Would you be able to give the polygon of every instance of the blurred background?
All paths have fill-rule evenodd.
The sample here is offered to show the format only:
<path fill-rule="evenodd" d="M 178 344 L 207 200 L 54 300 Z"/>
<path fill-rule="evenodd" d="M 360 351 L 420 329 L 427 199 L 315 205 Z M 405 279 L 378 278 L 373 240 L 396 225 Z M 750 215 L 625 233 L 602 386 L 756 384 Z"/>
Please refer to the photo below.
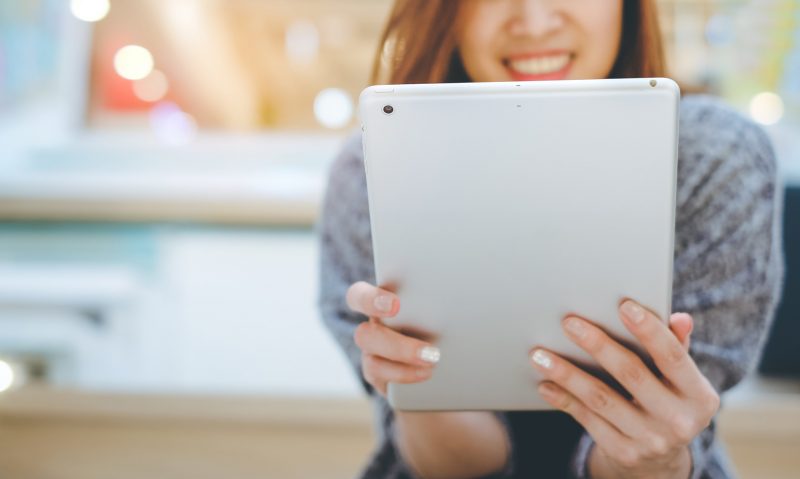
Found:
<path fill-rule="evenodd" d="M 368 79 L 373 54 L 391 2 L 381 0 L 0 0 L 0 476 L 17 478 L 198 477 L 352 477 L 372 450 L 371 411 L 347 362 L 320 323 L 316 307 L 317 247 L 314 226 L 328 168 L 343 140 L 356 127 L 355 104 Z M 717 94 L 762 125 L 774 141 L 786 186 L 785 237 L 788 268 L 785 294 L 759 373 L 726 397 L 720 429 L 743 478 L 800 478 L 800 209 L 800 3 L 796 0 L 659 0 L 671 74 L 687 91 Z"/>

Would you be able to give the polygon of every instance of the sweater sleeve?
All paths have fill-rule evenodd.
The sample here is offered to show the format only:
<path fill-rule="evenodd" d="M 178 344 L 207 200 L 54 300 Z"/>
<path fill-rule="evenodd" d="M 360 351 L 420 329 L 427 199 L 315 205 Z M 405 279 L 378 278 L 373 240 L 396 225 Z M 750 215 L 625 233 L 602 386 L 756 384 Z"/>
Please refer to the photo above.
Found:
<path fill-rule="evenodd" d="M 673 311 L 688 312 L 693 316 L 695 327 L 691 337 L 690 355 L 720 395 L 734 386 L 757 364 L 778 301 L 783 279 L 783 262 L 780 225 L 782 191 L 778 182 L 776 161 L 770 142 L 762 130 L 733 111 L 707 98 L 684 100 L 682 107 L 678 175 L 673 291 Z M 729 477 L 715 451 L 715 420 L 711 425 L 699 434 L 689 446 L 693 461 L 691 479 Z M 592 438 L 585 433 L 575 452 L 572 471 L 579 479 L 588 477 L 587 459 L 593 446 Z"/>
<path fill-rule="evenodd" d="M 351 311 L 346 303 L 345 294 L 350 285 L 358 281 L 365 281 L 375 285 L 375 277 L 367 194 L 360 132 L 350 137 L 330 168 L 329 178 L 317 231 L 320 242 L 320 270 L 319 305 L 323 321 L 345 354 L 365 391 L 371 398 L 374 409 L 378 444 L 360 477 L 387 479 L 418 478 L 417 474 L 403 461 L 394 441 L 394 414 L 386 400 L 374 391 L 364 378 L 361 371 L 361 353 L 354 341 L 353 334 L 359 323 L 368 319 L 365 315 Z M 512 477 L 512 460 L 510 457 L 504 470 L 493 478 Z M 509 430 L 506 415 L 496 411 L 496 416 Z"/>

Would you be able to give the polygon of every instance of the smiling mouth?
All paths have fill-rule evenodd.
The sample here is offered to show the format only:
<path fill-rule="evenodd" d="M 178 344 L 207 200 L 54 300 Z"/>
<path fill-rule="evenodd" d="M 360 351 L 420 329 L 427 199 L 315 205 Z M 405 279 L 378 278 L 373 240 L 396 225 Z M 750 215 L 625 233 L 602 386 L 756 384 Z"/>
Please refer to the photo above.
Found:
<path fill-rule="evenodd" d="M 512 59 L 506 59 L 502 62 L 516 79 L 528 78 L 560 76 L 565 76 L 572 60 L 572 55 L 569 53 L 557 53 L 559 54 L 541 55 L 533 57 L 520 57 Z"/>

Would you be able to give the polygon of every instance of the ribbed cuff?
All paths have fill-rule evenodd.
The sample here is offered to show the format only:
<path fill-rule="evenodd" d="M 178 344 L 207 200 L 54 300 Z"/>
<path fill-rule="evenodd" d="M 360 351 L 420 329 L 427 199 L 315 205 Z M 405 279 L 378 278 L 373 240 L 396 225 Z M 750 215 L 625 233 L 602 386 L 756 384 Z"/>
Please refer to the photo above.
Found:
<path fill-rule="evenodd" d="M 591 479 L 588 463 L 591 451 L 595 444 L 589 433 L 584 433 L 578 443 L 574 452 L 571 467 L 571 472 L 575 479 Z M 702 435 L 698 435 L 689 445 L 689 449 L 692 462 L 690 472 L 689 479 L 700 479 L 703 475 L 707 458 L 707 451 L 703 444 L 703 439 Z"/>
<path fill-rule="evenodd" d="M 571 473 L 575 479 L 590 479 L 590 473 L 588 465 L 589 456 L 595 444 L 593 439 L 588 433 L 584 432 L 579 441 L 573 454 L 571 466 Z"/>
<path fill-rule="evenodd" d="M 689 445 L 689 449 L 691 457 L 691 466 L 689 478 L 692 479 L 698 479 L 702 477 L 705 467 L 707 456 L 707 452 L 703 445 L 701 435 L 696 436 Z"/>

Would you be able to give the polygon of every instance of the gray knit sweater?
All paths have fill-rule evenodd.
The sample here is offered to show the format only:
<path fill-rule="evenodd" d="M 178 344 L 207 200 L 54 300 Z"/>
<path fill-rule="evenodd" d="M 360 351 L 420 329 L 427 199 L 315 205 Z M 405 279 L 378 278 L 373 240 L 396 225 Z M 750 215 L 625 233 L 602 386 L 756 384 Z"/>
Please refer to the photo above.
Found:
<path fill-rule="evenodd" d="M 783 277 L 783 261 L 779 220 L 781 199 L 773 150 L 764 132 L 744 117 L 710 97 L 692 95 L 681 100 L 673 298 L 673 310 L 691 313 L 695 322 L 690 354 L 720 394 L 737 384 L 756 363 L 775 309 Z M 393 478 L 416 477 L 399 455 L 392 439 L 393 412 L 384 399 L 373 391 L 360 374 L 360 352 L 353 340 L 354 328 L 367 318 L 348 309 L 344 296 L 349 285 L 360 280 L 375 283 L 369 214 L 360 133 L 350 138 L 332 165 L 320 223 L 321 259 L 320 309 L 324 322 L 343 349 L 374 404 L 378 439 L 377 448 L 360 475 L 366 478 Z M 714 422 L 690 444 L 693 462 L 692 478 L 729 478 L 734 474 L 715 440 Z M 593 442 L 585 431 L 572 452 L 571 470 L 563 476 L 588 477 L 586 461 Z M 496 477 L 518 477 L 514 471 L 515 458 L 527 452 L 512 442 L 512 454 L 505 470 Z M 495 413 L 508 426 L 504 411 Z"/>

